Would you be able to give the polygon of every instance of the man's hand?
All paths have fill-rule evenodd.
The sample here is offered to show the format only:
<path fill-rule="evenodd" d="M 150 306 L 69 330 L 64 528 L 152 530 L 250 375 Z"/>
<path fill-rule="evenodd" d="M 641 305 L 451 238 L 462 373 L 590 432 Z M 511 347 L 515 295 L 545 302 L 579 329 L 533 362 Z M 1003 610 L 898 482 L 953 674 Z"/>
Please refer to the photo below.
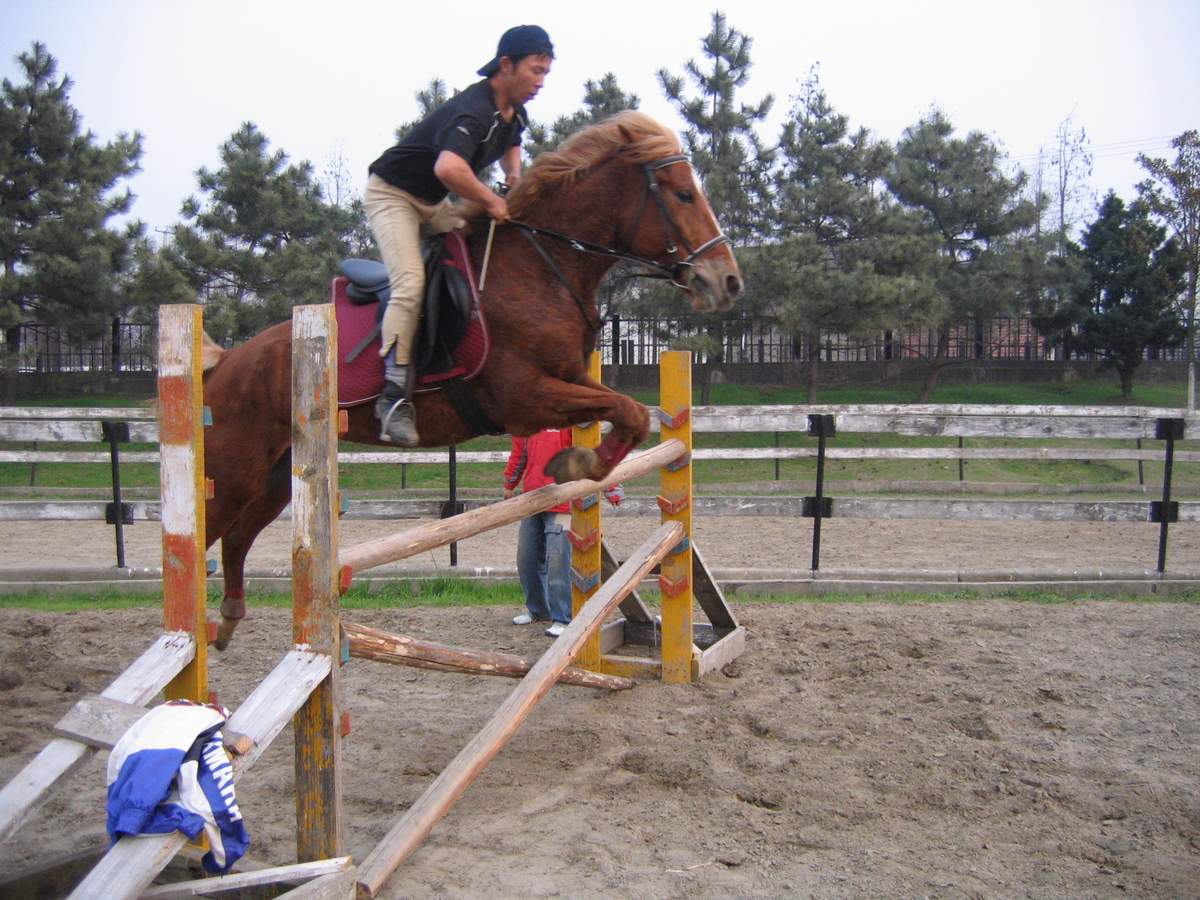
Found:
<path fill-rule="evenodd" d="M 489 192 L 490 199 L 485 202 L 485 209 L 488 215 L 494 220 L 499 223 L 503 223 L 508 221 L 510 217 L 506 200 L 500 196 Z"/>
<path fill-rule="evenodd" d="M 504 488 L 504 499 L 511 499 L 515 494 L 515 489 L 509 488 Z"/>

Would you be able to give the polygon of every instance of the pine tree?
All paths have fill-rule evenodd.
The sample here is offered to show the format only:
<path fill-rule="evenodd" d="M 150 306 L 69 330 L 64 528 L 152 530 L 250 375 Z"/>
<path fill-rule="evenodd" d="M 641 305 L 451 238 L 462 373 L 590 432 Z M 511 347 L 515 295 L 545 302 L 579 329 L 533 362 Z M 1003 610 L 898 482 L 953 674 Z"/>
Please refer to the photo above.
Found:
<path fill-rule="evenodd" d="M 1197 409 L 1195 366 L 1198 347 L 1196 324 L 1197 300 L 1197 282 L 1200 277 L 1200 132 L 1190 129 L 1172 140 L 1171 145 L 1177 154 L 1173 164 L 1164 159 L 1139 155 L 1138 161 L 1151 176 L 1137 186 L 1139 195 L 1153 213 L 1165 221 L 1172 230 L 1184 259 L 1186 284 L 1184 305 L 1187 333 L 1185 345 L 1188 349 L 1188 407 Z"/>
<path fill-rule="evenodd" d="M 964 138 L 955 137 L 953 126 L 940 111 L 935 110 L 905 131 L 886 179 L 890 190 L 918 221 L 920 232 L 938 247 L 926 262 L 942 311 L 936 322 L 937 345 L 928 377 L 921 391 L 921 401 L 928 401 L 947 363 L 951 326 L 972 320 L 977 328 L 997 315 L 1015 311 L 1030 298 L 1023 293 L 1033 281 L 1021 268 L 1036 256 L 1027 252 L 1023 242 L 1032 235 L 1038 214 L 1036 205 L 1022 196 L 1027 178 L 1023 172 L 1009 178 L 1001 169 L 1002 155 L 994 143 L 980 132 L 971 132 Z"/>
<path fill-rule="evenodd" d="M 769 94 L 756 103 L 742 103 L 739 93 L 750 79 L 752 38 L 728 25 L 725 14 L 713 12 L 711 31 L 701 41 L 703 61 L 689 60 L 684 67 L 684 75 L 677 77 L 664 68 L 656 73 L 663 92 L 684 120 L 683 146 L 721 226 L 737 248 L 754 247 L 770 225 L 763 211 L 770 205 L 772 150 L 762 145 L 755 128 L 767 117 L 774 101 Z M 754 294 L 748 292 L 734 309 L 720 317 L 706 316 L 702 319 L 687 310 L 681 317 L 696 333 L 687 338 L 676 338 L 674 346 L 692 350 L 706 360 L 700 372 L 702 402 L 709 402 L 712 378 L 724 362 L 724 347 L 735 342 L 747 326 Z M 649 289 L 638 305 L 644 310 L 680 311 L 677 297 L 664 289 Z M 690 80 L 696 94 L 689 96 L 685 88 Z M 754 254 L 739 253 L 743 265 Z"/>
<path fill-rule="evenodd" d="M 128 211 L 133 200 L 129 190 L 116 190 L 120 182 L 138 171 L 142 139 L 140 134 L 119 134 L 114 141 L 101 145 L 91 131 L 83 130 L 81 116 L 70 103 L 71 78 L 57 76 L 58 62 L 40 41 L 17 57 L 26 80 L 19 85 L 4 79 L 0 99 L 0 252 L 4 267 L 0 288 L 0 326 L 10 327 L 29 317 L 61 325 L 82 337 L 95 334 L 122 304 L 118 276 L 129 266 L 131 245 L 142 230 L 138 222 L 117 231 L 108 227 L 110 218 Z"/>
<path fill-rule="evenodd" d="M 191 284 L 200 292 L 209 308 L 207 318 L 214 337 L 242 339 L 289 315 L 294 304 L 323 302 L 339 259 L 347 253 L 346 239 L 354 224 L 346 211 L 326 202 L 308 161 L 290 165 L 283 150 L 269 152 L 269 141 L 252 122 L 245 123 L 220 147 L 221 166 L 213 172 L 203 167 L 197 173 L 200 196 L 187 198 L 181 210 L 186 222 L 177 228 L 173 247 Z"/>
<path fill-rule="evenodd" d="M 761 211 L 770 197 L 769 173 L 773 151 L 764 147 L 755 130 L 757 125 L 766 119 L 774 102 L 769 94 L 753 105 L 741 102 L 737 92 L 750 81 L 752 38 L 728 25 L 724 13 L 712 13 L 712 30 L 702 41 L 703 56 L 709 67 L 690 59 L 683 69 L 697 92 L 691 98 L 685 94 L 686 79 L 661 68 L 657 77 L 665 95 L 685 121 L 684 146 L 723 228 L 738 245 L 749 243 L 762 231 Z"/>
<path fill-rule="evenodd" d="M 1179 346 L 1186 335 L 1174 302 L 1182 290 L 1186 262 L 1177 240 L 1165 241 L 1166 229 L 1150 221 L 1148 205 L 1139 201 L 1127 206 L 1111 190 L 1102 202 L 1096 220 L 1090 224 L 1083 236 L 1081 251 L 1087 280 L 1074 298 L 1084 310 L 1080 339 L 1088 350 L 1102 356 L 1106 366 L 1118 372 L 1123 398 L 1131 397 L 1134 374 L 1142 362 L 1147 348 Z"/>
<path fill-rule="evenodd" d="M 425 88 L 416 92 L 414 96 L 418 105 L 418 116 L 413 120 L 401 123 L 395 130 L 395 138 L 398 142 L 403 139 L 409 131 L 430 113 L 449 99 L 453 95 L 448 92 L 447 83 L 442 79 L 434 77 L 430 80 Z"/>
<path fill-rule="evenodd" d="M 795 101 L 779 141 L 780 167 L 777 173 L 772 217 L 777 240 L 763 247 L 754 267 L 756 289 L 772 298 L 773 310 L 786 328 L 806 345 L 808 364 L 808 402 L 816 402 L 820 332 L 825 329 L 863 337 L 881 328 L 897 326 L 926 315 L 921 306 L 932 298 L 925 283 L 898 263 L 905 252 L 904 218 L 881 184 L 892 156 L 888 144 L 873 139 L 864 128 L 851 133 L 848 118 L 832 109 L 814 68 Z"/>

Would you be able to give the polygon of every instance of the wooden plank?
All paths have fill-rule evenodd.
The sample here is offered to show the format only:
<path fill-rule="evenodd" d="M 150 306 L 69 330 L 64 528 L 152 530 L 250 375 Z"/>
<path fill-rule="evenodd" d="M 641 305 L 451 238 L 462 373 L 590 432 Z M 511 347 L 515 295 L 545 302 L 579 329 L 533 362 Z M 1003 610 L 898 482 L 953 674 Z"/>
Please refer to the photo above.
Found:
<path fill-rule="evenodd" d="M 75 769 L 95 751 L 79 741 L 59 738 L 53 740 L 0 791 L 0 840 L 6 839 L 48 798 L 51 788 L 62 778 Z M 172 678 L 194 657 L 195 645 L 190 635 L 179 632 L 163 634 L 129 667 L 102 692 L 103 697 L 142 706 L 158 695 Z"/>
<path fill-rule="evenodd" d="M 375 896 L 395 870 L 421 843 L 454 802 L 515 733 L 521 724 L 579 651 L 590 634 L 596 630 L 629 590 L 641 580 L 682 537 L 682 525 L 666 522 L 655 531 L 588 602 L 510 695 L 484 727 L 444 770 L 367 857 L 359 870 L 359 896 Z"/>
<path fill-rule="evenodd" d="M 941 499 L 880 500 L 851 498 L 834 500 L 834 516 L 845 518 L 885 518 L 896 519 L 919 518 L 946 519 L 993 519 L 1055 521 L 1127 522 L 1149 522 L 1150 501 L 1120 501 L 1096 502 L 977 500 Z M 1180 521 L 1190 521 L 1200 519 L 1200 503 L 1182 502 L 1180 506 Z"/>
<path fill-rule="evenodd" d="M 843 460 L 892 459 L 922 460 L 927 459 L 973 460 L 990 459 L 1051 460 L 1131 460 L 1162 461 L 1164 453 L 1163 449 L 1152 449 L 1044 448 L 997 447 L 993 448 L 919 447 L 890 448 L 878 447 L 848 448 L 827 447 L 826 458 Z M 816 458 L 817 450 L 816 446 L 799 448 L 715 449 L 694 450 L 693 460 L 759 460 Z M 1200 462 L 1200 452 L 1176 451 L 1175 461 Z"/>
<path fill-rule="evenodd" d="M 251 738 L 256 743 L 253 751 L 234 760 L 235 771 L 249 767 L 291 719 L 307 697 L 324 679 L 332 666 L 331 656 L 297 649 L 290 651 L 228 720 L 230 728 Z"/>
<path fill-rule="evenodd" d="M 0 419 L 39 419 L 62 420 L 71 419 L 94 420 L 108 419 L 128 421 L 141 421 L 154 422 L 157 418 L 156 410 L 150 407 L 17 407 L 5 406 L 0 408 Z"/>
<path fill-rule="evenodd" d="M 535 512 L 541 511 L 607 487 L 613 484 L 640 476 L 679 456 L 684 449 L 679 442 L 669 441 L 623 461 L 602 483 L 584 480 L 558 485 L 550 485 L 488 506 L 382 538 L 342 549 L 339 556 L 339 566 L 357 572 L 395 561 L 517 521 Z"/>
<path fill-rule="evenodd" d="M 55 734 L 81 742 L 95 749 L 111 750 L 126 732 L 131 727 L 148 712 L 147 707 L 126 703 L 97 695 L 86 695 L 54 726 Z M 243 754 L 249 751 L 253 745 L 250 739 L 227 728 L 222 728 L 223 745 L 230 753 Z"/>
<path fill-rule="evenodd" d="M 314 688 L 326 678 L 333 664 L 329 656 L 296 650 L 287 654 L 229 719 L 229 727 L 250 737 L 255 743 L 251 752 L 232 759 L 235 774 L 239 774 L 253 764 L 291 719 Z M 70 896 L 82 900 L 101 897 L 111 900 L 138 897 L 187 841 L 179 831 L 166 835 L 152 835 L 121 838 Z"/>
<path fill-rule="evenodd" d="M 715 415 L 732 415 L 746 418 L 762 414 L 788 415 L 798 418 L 813 414 L 840 415 L 973 415 L 985 417 L 1004 416 L 1073 416 L 1088 417 L 1135 416 L 1148 418 L 1197 416 L 1183 407 L 1038 405 L 966 404 L 823 404 L 699 406 L 695 408 L 696 418 L 702 419 Z M 799 430 L 808 430 L 806 422 Z"/>
<path fill-rule="evenodd" d="M 697 676 L 698 680 L 712 672 L 720 669 L 737 658 L 743 653 L 745 648 L 746 632 L 745 628 L 739 626 L 702 652 L 699 658 Z"/>
<path fill-rule="evenodd" d="M 146 707 L 114 700 L 98 695 L 88 695 L 79 700 L 56 724 L 53 730 L 57 735 L 84 743 L 96 749 L 112 749 L 124 733 L 148 711 Z"/>
<path fill-rule="evenodd" d="M 702 517 L 796 517 L 801 515 L 802 497 L 786 495 L 766 495 L 737 497 L 697 496 L 693 498 L 694 515 Z M 0 521 L 30 521 L 49 520 L 104 521 L 104 502 L 29 503 L 24 501 L 0 502 Z M 374 514 L 367 516 L 359 515 L 359 504 L 354 502 L 343 519 L 436 519 L 441 505 L 440 501 L 379 501 L 373 504 Z M 891 512 L 881 506 L 877 512 L 867 512 L 867 503 L 907 505 L 917 501 L 897 500 L 842 499 L 835 501 L 844 508 L 835 514 L 845 517 L 892 517 Z M 607 513 L 614 518 L 629 518 L 657 516 L 659 511 L 653 497 L 628 497 L 619 507 Z M 132 502 L 135 521 L 158 521 L 158 503 Z M 1200 521 L 1200 501 L 1180 501 L 1180 521 Z M 1050 517 L 1055 520 L 1062 519 L 1097 520 L 1092 516 L 1065 510 Z M 1140 514 L 1121 513 L 1119 520 L 1137 520 Z M 965 502 L 938 499 L 921 501 L 930 504 Z M 479 502 L 473 509 L 480 510 L 499 505 Z M 938 514 L 923 513 L 909 517 L 940 518 Z M 976 518 L 951 512 L 947 517 Z M 1137 503 L 1142 501 L 1112 501 L 1112 503 Z M 402 558 L 421 552 L 423 548 L 406 554 Z M 1003 518 L 988 513 L 984 518 Z M 469 507 L 478 501 L 467 501 Z M 1062 501 L 1045 501 L 1056 504 Z"/>
<path fill-rule="evenodd" d="M 464 649 L 387 632 L 350 622 L 343 622 L 342 626 L 349 643 L 351 657 L 454 673 L 523 678 L 534 664 L 515 654 Z M 560 683 L 609 690 L 624 690 L 634 687 L 633 683 L 623 679 L 616 679 L 576 667 L 567 667 L 558 679 Z"/>
<path fill-rule="evenodd" d="M 99 443 L 104 441 L 101 422 L 67 421 L 10 421 L 0 421 L 0 441 L 9 442 L 82 443 Z M 159 433 L 157 425 L 151 422 L 131 421 L 129 425 L 130 441 L 137 443 L 157 443 Z"/>
<path fill-rule="evenodd" d="M 0 451 L 0 463 L 64 463 L 79 464 L 83 463 L 106 464 L 111 462 L 110 454 L 106 451 L 102 452 L 80 451 L 28 451 Z M 159 463 L 159 455 L 157 451 L 131 451 L 121 450 L 120 459 L 121 464 L 144 463 Z"/>
<path fill-rule="evenodd" d="M 1109 501 L 1105 502 L 972 500 L 948 498 L 912 499 L 834 498 L 833 516 L 844 518 L 901 518 L 994 519 L 1014 518 L 1053 521 L 1149 521 L 1149 501 Z M 752 497 L 718 497 L 696 496 L 693 501 L 695 515 L 702 517 L 802 517 L 804 498 L 796 496 L 771 495 Z M 652 502 L 644 498 L 630 498 L 616 515 L 634 517 L 652 515 L 655 508 Z M 1200 521 L 1200 501 L 1179 501 L 1179 521 Z"/>
<path fill-rule="evenodd" d="M 621 603 L 620 608 L 621 613 L 628 621 L 646 624 L 653 622 L 653 616 L 635 588 Z M 606 580 L 619 569 L 619 563 L 606 542 L 602 540 L 600 545 L 601 555 L 601 580 Z"/>
<path fill-rule="evenodd" d="M 1156 418 L 1186 418 L 1185 438 L 1200 438 L 1200 417 L 1174 408 L 933 405 L 882 405 L 747 406 L 696 407 L 693 412 L 694 430 L 709 432 L 780 431 L 806 433 L 810 414 L 834 414 L 838 432 L 961 435 L 965 436 L 1088 437 L 1153 437 Z M 657 421 L 652 420 L 652 431 L 658 428 Z"/>
<path fill-rule="evenodd" d="M 343 452 L 338 454 L 338 464 L 427 464 L 446 465 L 449 458 L 448 449 L 439 451 L 353 452 Z M 509 453 L 501 451 L 456 451 L 456 462 L 462 464 L 505 463 Z"/>
<path fill-rule="evenodd" d="M 0 521 L 104 521 L 107 501 L 6 501 L 0 504 Z M 134 521 L 158 521 L 160 517 L 160 504 L 156 501 L 127 501 Z"/>
<path fill-rule="evenodd" d="M 163 590 L 163 624 L 166 631 L 185 631 L 198 636 L 194 660 L 163 690 L 167 699 L 188 699 L 202 703 L 208 699 L 207 668 L 206 576 L 205 513 L 206 484 L 205 477 L 202 348 L 203 337 L 202 306 L 191 304 L 159 307 L 158 375 L 157 384 L 160 442 L 160 487 L 162 531 Z"/>
<path fill-rule="evenodd" d="M 627 622 L 626 618 L 615 618 L 603 623 L 599 631 L 601 656 L 609 653 L 615 649 L 622 647 L 626 642 L 625 634 Z"/>
<path fill-rule="evenodd" d="M 211 897 L 257 887 L 281 884 L 289 885 L 331 875 L 355 871 L 351 857 L 345 856 L 289 865 L 266 868 L 253 871 L 206 878 L 151 887 L 141 895 L 141 900 L 180 900 L 191 897 Z"/>
<path fill-rule="evenodd" d="M 693 558 L 692 571 L 693 589 L 696 600 L 706 615 L 710 624 L 716 629 L 725 630 L 738 628 L 738 622 L 719 585 L 713 577 L 697 544 L 693 542 L 692 546 Z"/>
<path fill-rule="evenodd" d="M 697 419 L 726 414 L 747 417 L 776 413 L 798 417 L 810 414 L 880 414 L 1010 416 L 1138 416 L 1150 418 L 1196 416 L 1183 407 L 1036 405 L 962 404 L 914 404 L 819 404 L 698 406 L 694 408 Z M 152 421 L 157 417 L 155 411 L 147 407 L 0 407 L 0 419 L 112 419 Z M 500 453 L 502 462 L 508 454 Z M 806 423 L 799 430 L 807 430 Z"/>
<path fill-rule="evenodd" d="M 645 677 L 660 679 L 662 675 L 662 668 L 661 661 L 655 658 L 620 655 L 606 655 L 601 658 L 601 670 L 608 674 L 632 678 Z"/>
<path fill-rule="evenodd" d="M 908 435 L 980 437 L 1064 438 L 1155 438 L 1156 420 L 1152 418 L 1124 417 L 993 417 L 985 418 L 974 416 L 840 416 L 837 421 L 838 432 L 868 431 Z M 1200 437 L 1200 419 L 1192 430 Z"/>
<path fill-rule="evenodd" d="M 296 645 L 338 659 L 341 652 L 339 574 L 337 564 L 339 500 L 337 454 L 338 436 L 336 347 L 337 327 L 333 304 L 295 307 L 293 313 L 292 384 L 292 551 L 293 637 Z M 340 666 L 333 666 L 325 679 L 308 697 L 295 716 L 294 727 L 297 834 L 297 858 L 302 861 L 341 855 L 343 834 L 340 698 Z"/>
<path fill-rule="evenodd" d="M 352 868 L 347 871 L 323 876 L 282 895 L 293 900 L 355 900 L 357 892 L 357 870 Z"/>
<path fill-rule="evenodd" d="M 867 459 L 1062 460 L 1095 460 L 1162 461 L 1164 453 L 1163 449 L 1079 448 L 1064 447 L 1040 448 L 995 447 L 991 448 L 921 447 L 876 447 L 846 448 L 828 447 L 826 459 L 857 460 Z M 816 458 L 816 447 L 773 448 L 713 448 L 693 450 L 693 460 L 778 460 Z M 110 460 L 108 452 L 70 451 L 0 451 L 0 463 L 77 463 L 108 464 Z M 412 463 L 402 454 L 372 454 L 340 453 L 339 464 Z M 160 462 L 158 451 L 121 451 L 121 464 Z M 504 453 L 458 453 L 458 464 L 470 462 L 503 462 Z M 1200 462 L 1200 452 L 1176 450 L 1175 462 Z M 427 501 L 433 517 L 440 510 L 439 501 Z M 391 458 L 387 459 L 359 459 L 363 456 Z M 420 462 L 446 462 L 432 458 Z M 475 460 L 473 456 L 490 458 Z M 387 517 L 382 511 L 377 517 Z M 360 504 L 370 501 L 355 501 Z"/>

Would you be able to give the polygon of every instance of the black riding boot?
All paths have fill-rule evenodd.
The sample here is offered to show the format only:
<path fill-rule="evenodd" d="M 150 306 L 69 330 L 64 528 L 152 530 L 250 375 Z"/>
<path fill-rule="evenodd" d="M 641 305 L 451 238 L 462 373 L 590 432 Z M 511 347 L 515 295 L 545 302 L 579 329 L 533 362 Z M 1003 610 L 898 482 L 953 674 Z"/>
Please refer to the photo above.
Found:
<path fill-rule="evenodd" d="M 409 395 L 409 369 L 407 365 L 399 366 L 389 363 L 386 369 L 384 390 L 376 402 L 375 412 L 381 423 L 380 439 L 403 447 L 414 447 L 418 445 L 419 438 L 415 422 L 415 410 Z"/>

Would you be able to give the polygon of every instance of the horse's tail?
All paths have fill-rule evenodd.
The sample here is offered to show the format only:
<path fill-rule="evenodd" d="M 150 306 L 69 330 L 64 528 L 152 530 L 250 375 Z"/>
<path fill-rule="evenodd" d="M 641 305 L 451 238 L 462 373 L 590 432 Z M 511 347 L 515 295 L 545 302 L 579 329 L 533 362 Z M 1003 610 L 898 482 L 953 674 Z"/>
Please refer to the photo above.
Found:
<path fill-rule="evenodd" d="M 217 365 L 225 351 L 222 347 L 213 340 L 206 332 L 202 332 L 202 346 L 201 353 L 202 371 L 206 373 L 213 369 Z"/>

